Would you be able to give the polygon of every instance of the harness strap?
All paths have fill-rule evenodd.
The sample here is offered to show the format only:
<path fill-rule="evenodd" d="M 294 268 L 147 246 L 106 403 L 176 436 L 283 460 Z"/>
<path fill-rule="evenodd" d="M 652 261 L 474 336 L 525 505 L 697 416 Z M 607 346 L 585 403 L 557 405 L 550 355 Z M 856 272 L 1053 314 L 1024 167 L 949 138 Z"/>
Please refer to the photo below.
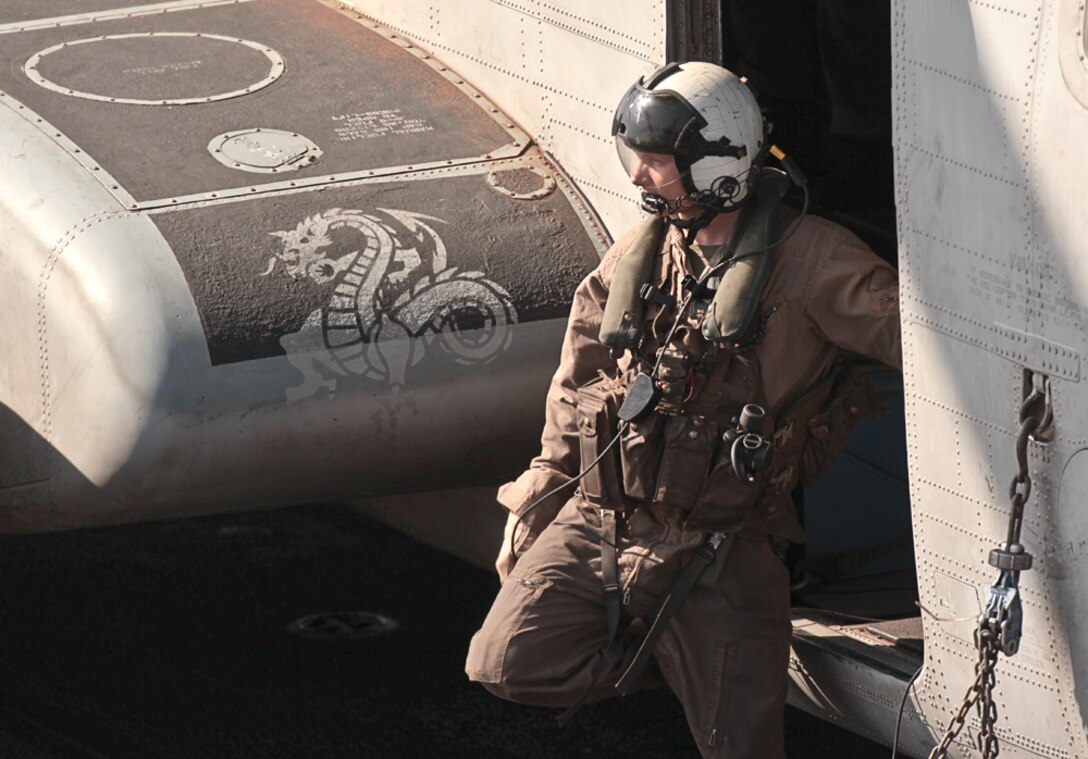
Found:
<path fill-rule="evenodd" d="M 606 617 L 608 637 L 600 652 L 600 657 L 590 682 L 574 703 L 557 718 L 560 726 L 565 726 L 582 706 L 598 680 L 610 655 L 620 639 L 618 635 L 621 612 L 621 602 L 619 581 L 616 514 L 614 509 L 600 508 L 601 526 L 600 534 L 602 587 Z"/>
<path fill-rule="evenodd" d="M 614 687 L 626 696 L 635 689 L 640 681 L 658 642 L 669 622 L 681 605 L 700 576 L 714 562 L 720 547 L 724 541 L 726 547 L 722 555 L 726 558 L 730 547 L 736 539 L 735 535 L 722 532 L 713 532 L 677 576 L 672 585 L 661 598 L 653 621 L 636 654 Z"/>
<path fill-rule="evenodd" d="M 619 628 L 621 599 L 618 574 L 617 522 L 614 510 L 601 508 L 600 512 L 602 521 L 601 539 L 602 585 L 608 632 L 608 641 L 605 646 L 607 650 L 615 639 Z"/>

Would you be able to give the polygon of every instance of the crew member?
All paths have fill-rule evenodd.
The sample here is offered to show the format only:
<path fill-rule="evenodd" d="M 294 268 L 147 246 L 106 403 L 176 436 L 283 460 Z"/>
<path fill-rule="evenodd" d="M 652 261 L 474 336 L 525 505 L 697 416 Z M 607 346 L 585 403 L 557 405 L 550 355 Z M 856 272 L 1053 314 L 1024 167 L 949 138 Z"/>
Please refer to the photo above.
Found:
<path fill-rule="evenodd" d="M 791 179 L 803 187 L 803 175 L 770 141 L 757 103 L 744 82 L 724 68 L 704 63 L 670 64 L 632 86 L 619 105 L 612 127 L 620 159 L 653 215 L 621 237 L 575 292 L 559 365 L 548 392 L 541 453 L 518 479 L 500 488 L 498 500 L 511 513 L 497 563 L 503 586 L 467 654 L 466 673 L 496 695 L 521 703 L 567 709 L 663 679 L 683 703 L 691 730 L 704 756 L 759 759 L 783 757 L 783 721 L 790 637 L 788 573 L 778 555 L 786 542 L 804 539 L 789 495 L 797 483 L 817 477 L 873 398 L 851 359 L 862 355 L 897 368 L 901 363 L 896 272 L 848 231 L 825 220 L 788 211 L 778 204 Z"/>

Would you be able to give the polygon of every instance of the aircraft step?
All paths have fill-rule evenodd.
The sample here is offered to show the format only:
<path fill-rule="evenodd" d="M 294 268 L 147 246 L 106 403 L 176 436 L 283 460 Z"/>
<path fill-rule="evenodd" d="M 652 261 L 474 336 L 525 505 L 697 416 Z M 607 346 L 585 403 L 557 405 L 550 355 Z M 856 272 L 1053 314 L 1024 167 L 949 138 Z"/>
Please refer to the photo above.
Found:
<path fill-rule="evenodd" d="M 810 609 L 793 609 L 793 641 L 789 672 L 791 683 L 789 698 L 790 704 L 886 745 L 894 732 L 900 705 L 909 680 L 922 665 L 920 617 L 912 617 L 887 622 L 864 620 L 839 613 Z M 903 734 L 920 741 L 929 733 L 909 708 L 902 718 Z"/>

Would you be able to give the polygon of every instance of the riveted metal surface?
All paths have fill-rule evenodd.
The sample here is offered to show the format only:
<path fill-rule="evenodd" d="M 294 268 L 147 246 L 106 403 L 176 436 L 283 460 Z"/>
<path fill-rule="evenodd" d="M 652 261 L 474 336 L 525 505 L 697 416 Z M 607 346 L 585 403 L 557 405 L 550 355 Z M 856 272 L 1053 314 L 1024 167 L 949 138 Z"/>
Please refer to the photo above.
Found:
<path fill-rule="evenodd" d="M 157 106 L 199 104 L 234 98 L 260 90 L 277 80 L 284 72 L 284 59 L 274 50 L 253 41 L 210 34 L 140 32 L 86 38 L 58 44 L 32 55 L 22 67 L 26 76 L 40 86 L 64 95 L 112 103 Z"/>
<path fill-rule="evenodd" d="M 208 149 L 216 160 L 231 168 L 260 173 L 276 173 L 280 171 L 299 170 L 319 159 L 323 151 L 315 144 L 300 134 L 279 130 L 258 128 L 233 132 L 217 136 L 208 144 Z"/>
<path fill-rule="evenodd" d="M 124 207 L 132 209 L 137 208 L 135 200 L 122 188 L 117 180 L 100 166 L 96 161 L 49 122 L 6 93 L 0 90 L 0 105 L 7 108 L 28 122 L 62 148 L 111 194 Z"/>
<path fill-rule="evenodd" d="M 563 192 L 527 202 L 494 193 L 481 169 L 476 175 L 441 176 L 414 181 L 388 180 L 198 206 L 156 213 L 151 216 L 177 256 L 198 307 L 213 365 L 325 350 L 339 371 L 386 381 L 399 381 L 424 354 L 459 363 L 486 363 L 510 346 L 512 324 L 566 317 L 570 293 L 598 260 L 598 251 Z M 395 369 L 380 342 L 420 337 L 407 363 Z M 526 264 L 547 260 L 547 266 Z"/>
<path fill-rule="evenodd" d="M 109 188 L 127 208 L 166 205 L 181 198 L 262 191 L 242 174 L 217 162 L 205 148 L 215 136 L 249 126 L 303 133 L 326 151 L 322 161 L 295 174 L 298 180 L 320 184 L 391 167 L 410 171 L 424 164 L 501 158 L 519 153 L 528 142 L 524 134 L 498 113 L 490 113 L 483 98 L 470 96 L 463 81 L 424 55 L 319 3 L 268 0 L 258 3 L 212 7 L 154 16 L 156 33 L 207 31 L 221 37 L 252 40 L 286 56 L 286 75 L 258 93 L 223 101 L 188 105 L 176 110 L 76 99 L 37 87 L 19 69 L 37 51 L 87 37 L 92 27 L 46 29 L 0 36 L 0 54 L 9 64 L 0 71 L 0 89 L 25 104 L 30 120 L 41 118 L 115 179 L 118 189 Z M 189 54 L 177 56 L 181 69 L 146 74 L 166 80 L 187 76 L 208 84 L 222 71 L 215 58 L 194 58 Z M 146 18 L 110 21 L 110 35 L 147 32 Z M 105 50 L 100 44 L 82 44 L 88 51 Z"/>

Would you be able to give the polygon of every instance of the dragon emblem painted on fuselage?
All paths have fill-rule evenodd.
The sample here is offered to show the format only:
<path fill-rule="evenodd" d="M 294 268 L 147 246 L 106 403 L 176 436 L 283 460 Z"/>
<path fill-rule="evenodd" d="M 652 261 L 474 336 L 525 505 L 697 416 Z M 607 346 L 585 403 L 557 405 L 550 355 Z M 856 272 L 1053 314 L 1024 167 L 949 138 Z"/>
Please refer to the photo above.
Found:
<path fill-rule="evenodd" d="M 408 369 L 422 359 L 427 348 L 436 343 L 462 365 L 488 362 L 510 344 L 511 332 L 505 327 L 517 322 L 517 314 L 508 292 L 480 272 L 447 268 L 447 251 L 441 238 L 428 222 L 442 222 L 433 216 L 399 210 L 379 209 L 374 213 L 334 208 L 304 219 L 294 229 L 269 233 L 283 242 L 283 249 L 273 255 L 263 276 L 269 276 L 279 263 L 293 279 L 309 279 L 320 285 L 336 283 L 330 303 L 312 312 L 298 331 L 281 337 L 280 343 L 292 364 L 303 373 L 303 383 L 286 391 L 288 404 L 314 395 L 322 388 L 333 394 L 338 376 L 361 375 L 398 387 L 405 385 Z M 325 251 L 334 245 L 333 233 L 352 235 L 352 251 L 332 259 Z"/>

